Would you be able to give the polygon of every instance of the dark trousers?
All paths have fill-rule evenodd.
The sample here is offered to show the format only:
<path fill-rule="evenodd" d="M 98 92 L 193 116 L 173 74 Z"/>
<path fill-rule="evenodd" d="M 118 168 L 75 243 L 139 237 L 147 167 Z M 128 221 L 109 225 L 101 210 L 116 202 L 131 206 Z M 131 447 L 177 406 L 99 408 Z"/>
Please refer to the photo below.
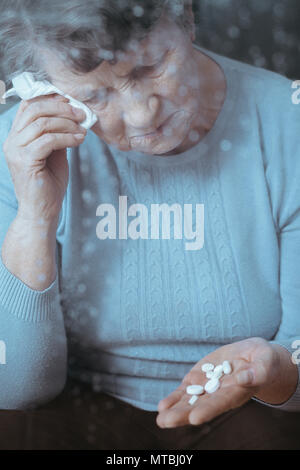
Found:
<path fill-rule="evenodd" d="M 215 450 L 296 449 L 300 450 L 300 414 L 281 411 L 250 401 L 238 409 L 232 410 L 203 425 L 197 426 L 188 426 L 172 429 L 160 429 L 156 424 L 156 412 L 144 411 L 102 393 L 94 392 L 90 386 L 76 381 L 69 381 L 62 394 L 50 403 L 37 409 L 22 411 L 4 410 L 0 411 L 0 450 L 87 450 L 91 449 L 112 450 Z"/>

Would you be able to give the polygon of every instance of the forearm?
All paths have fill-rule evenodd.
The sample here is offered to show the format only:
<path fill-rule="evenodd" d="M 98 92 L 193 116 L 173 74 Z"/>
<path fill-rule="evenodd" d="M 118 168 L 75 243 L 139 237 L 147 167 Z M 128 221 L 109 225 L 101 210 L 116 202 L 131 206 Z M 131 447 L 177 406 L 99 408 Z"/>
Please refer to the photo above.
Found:
<path fill-rule="evenodd" d="M 59 286 L 56 277 L 56 232 L 57 220 L 50 224 L 26 223 L 23 219 L 16 216 L 7 230 L 1 250 L 2 258 L 0 265 L 0 339 L 6 344 L 6 358 L 5 363 L 0 364 L 0 409 L 24 409 L 34 406 L 38 406 L 51 400 L 61 392 L 65 384 L 67 364 L 67 348 L 63 314 L 60 302 Z"/>
<path fill-rule="evenodd" d="M 1 340 L 6 344 L 6 352 L 5 363 L 0 364 L 0 409 L 26 409 L 30 407 L 37 407 L 50 401 L 60 394 L 64 387 L 67 373 L 67 351 L 66 338 L 62 313 L 58 303 L 55 299 L 56 295 L 55 288 L 50 292 L 41 293 L 34 291 L 28 292 L 27 296 L 22 295 L 26 305 L 32 305 L 34 310 L 29 312 L 25 309 L 17 311 L 19 305 L 18 298 L 19 291 L 15 292 L 15 286 L 12 286 L 17 298 L 13 304 L 11 310 L 0 305 L 0 328 Z M 37 308 L 37 303 L 41 304 L 43 301 L 43 306 L 51 303 L 52 307 L 48 307 L 48 313 Z M 35 302 L 36 296 L 40 297 L 39 302 Z M 43 313 L 44 318 L 40 319 Z"/>
<path fill-rule="evenodd" d="M 272 405 L 279 405 L 285 402 L 295 393 L 298 382 L 298 367 L 292 361 L 291 354 L 284 347 L 277 344 L 272 344 L 272 346 L 276 352 L 278 364 L 278 373 L 274 381 L 263 386 L 255 395 L 256 398 Z"/>
<path fill-rule="evenodd" d="M 56 240 L 56 232 L 58 220 L 46 221 L 41 220 L 33 221 L 26 220 L 20 216 L 18 214 L 11 224 L 8 230 L 2 246 L 1 254 L 3 263 L 8 270 L 30 288 L 34 290 L 43 291 L 52 284 L 56 277 L 56 262 L 55 258 Z"/>

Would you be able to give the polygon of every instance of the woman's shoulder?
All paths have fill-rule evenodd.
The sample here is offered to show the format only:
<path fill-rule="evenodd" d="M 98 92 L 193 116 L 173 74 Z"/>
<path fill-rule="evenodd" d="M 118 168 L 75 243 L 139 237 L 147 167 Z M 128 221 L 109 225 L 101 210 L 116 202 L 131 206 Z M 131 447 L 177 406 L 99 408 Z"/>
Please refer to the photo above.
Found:
<path fill-rule="evenodd" d="M 290 79 L 276 72 L 244 62 L 220 55 L 216 53 L 202 49 L 206 53 L 220 65 L 229 79 L 234 77 L 235 81 L 235 86 L 238 86 L 242 93 L 245 100 L 249 98 L 253 101 L 256 101 L 258 105 L 264 105 L 267 100 L 271 100 L 273 106 L 277 104 L 281 107 L 283 105 L 289 107 L 293 104 L 292 99 L 295 89 L 293 89 L 294 82 Z"/>
<path fill-rule="evenodd" d="M 250 64 L 249 63 L 224 56 L 208 50 L 203 49 L 201 50 L 205 51 L 221 65 L 224 65 L 225 68 L 230 68 L 244 75 L 250 79 L 257 80 L 268 81 L 274 84 L 283 85 L 287 82 L 292 82 L 289 79 L 277 72 L 270 70 L 266 68 Z"/>
<path fill-rule="evenodd" d="M 293 81 L 277 73 L 225 57 L 212 54 L 212 58 L 221 65 L 230 81 L 229 85 L 235 90 L 233 94 L 236 112 L 232 114 L 230 123 L 238 129 L 241 121 L 246 117 L 247 126 L 242 128 L 247 131 L 241 134 L 242 138 L 250 138 L 244 142 L 261 160 L 267 182 L 273 209 L 274 217 L 279 228 L 285 227 L 292 214 L 299 213 L 300 201 L 300 133 L 300 82 Z"/>

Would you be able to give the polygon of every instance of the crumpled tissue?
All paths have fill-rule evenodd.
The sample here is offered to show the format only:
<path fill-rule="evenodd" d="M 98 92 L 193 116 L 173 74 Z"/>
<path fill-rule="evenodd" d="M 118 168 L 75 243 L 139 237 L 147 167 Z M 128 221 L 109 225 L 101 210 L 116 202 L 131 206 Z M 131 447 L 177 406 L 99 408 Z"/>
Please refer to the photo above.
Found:
<path fill-rule="evenodd" d="M 33 74 L 30 72 L 24 72 L 12 79 L 13 88 L 6 91 L 2 97 L 4 99 L 17 95 L 23 100 L 28 100 L 43 95 L 47 95 L 55 93 L 59 94 L 67 98 L 72 106 L 83 110 L 86 114 L 86 118 L 80 125 L 86 129 L 92 127 L 97 122 L 98 118 L 85 104 L 73 98 L 69 95 L 64 93 L 46 80 L 40 81 L 35 80 Z"/>

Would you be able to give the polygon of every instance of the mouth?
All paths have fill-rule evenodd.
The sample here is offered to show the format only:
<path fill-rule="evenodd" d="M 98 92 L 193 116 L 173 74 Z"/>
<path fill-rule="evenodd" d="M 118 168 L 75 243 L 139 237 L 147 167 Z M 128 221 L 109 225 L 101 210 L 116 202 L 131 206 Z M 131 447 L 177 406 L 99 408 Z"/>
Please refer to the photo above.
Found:
<path fill-rule="evenodd" d="M 153 132 L 142 135 L 134 136 L 130 138 L 130 140 L 134 145 L 134 143 L 138 143 L 142 141 L 147 142 L 162 136 L 165 129 L 169 124 L 176 124 L 176 122 L 178 118 L 179 117 L 185 113 L 182 111 L 177 111 L 170 116 Z"/>

